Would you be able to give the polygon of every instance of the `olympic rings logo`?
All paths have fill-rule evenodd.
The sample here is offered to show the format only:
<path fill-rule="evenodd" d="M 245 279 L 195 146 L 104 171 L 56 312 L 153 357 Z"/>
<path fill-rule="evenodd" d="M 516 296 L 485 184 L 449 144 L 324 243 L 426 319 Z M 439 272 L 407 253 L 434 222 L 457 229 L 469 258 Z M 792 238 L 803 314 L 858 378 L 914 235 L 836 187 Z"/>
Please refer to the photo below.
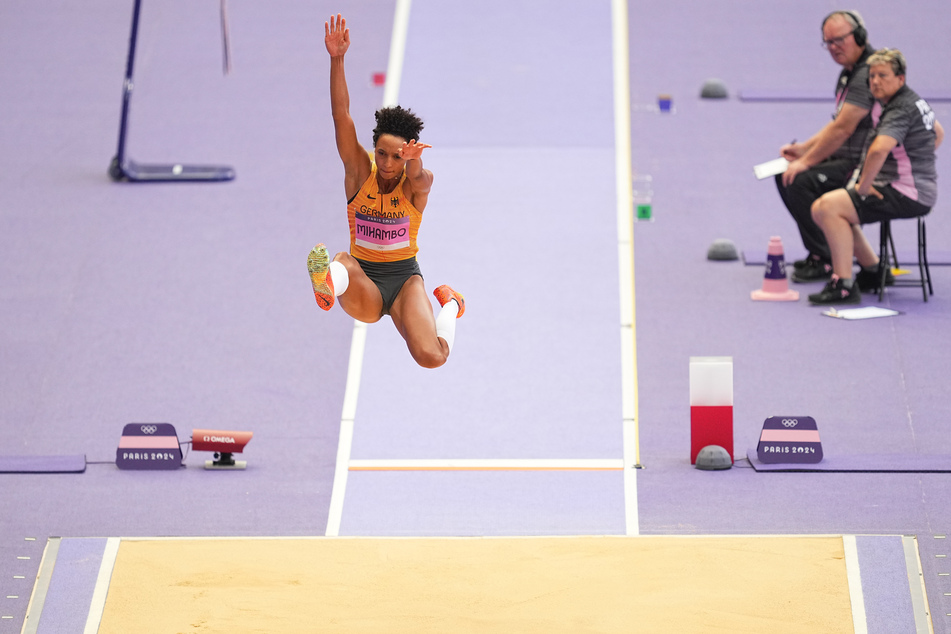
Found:
<path fill-rule="evenodd" d="M 797 426 L 798 422 L 798 419 L 782 419 L 782 423 L 785 427 L 790 428 Z"/>
<path fill-rule="evenodd" d="M 143 425 L 139 428 L 143 434 L 151 435 L 157 432 L 157 425 Z"/>

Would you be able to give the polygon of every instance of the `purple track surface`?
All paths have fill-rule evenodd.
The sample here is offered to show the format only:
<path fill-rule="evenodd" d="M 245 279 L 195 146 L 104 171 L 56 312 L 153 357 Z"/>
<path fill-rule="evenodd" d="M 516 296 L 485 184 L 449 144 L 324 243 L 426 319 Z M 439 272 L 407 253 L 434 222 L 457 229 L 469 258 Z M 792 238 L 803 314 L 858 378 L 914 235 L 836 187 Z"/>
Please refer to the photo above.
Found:
<path fill-rule="evenodd" d="M 383 92 L 370 78 L 387 67 L 395 3 L 229 2 L 234 73 L 222 79 L 218 3 L 144 0 L 127 153 L 138 162 L 230 164 L 237 180 L 219 184 L 116 184 L 105 173 L 115 149 L 132 2 L 99 0 L 70 5 L 50 0 L 7 0 L 0 8 L 0 455 L 87 457 L 85 474 L 0 474 L 0 589 L 5 597 L 0 634 L 19 630 L 47 536 L 323 535 L 327 524 L 352 328 L 344 312 L 316 309 L 304 269 L 306 254 L 317 240 L 342 251 L 347 239 L 342 178 L 329 112 L 323 21 L 340 10 L 348 19 L 353 42 L 346 64 L 354 119 L 366 147 Z M 819 423 L 826 455 L 844 460 L 885 453 L 926 461 L 951 455 L 947 380 L 951 285 L 946 267 L 932 266 L 935 296 L 925 304 L 916 288 L 890 289 L 884 304 L 904 312 L 900 317 L 856 322 L 828 319 L 806 303 L 753 303 L 748 294 L 763 282 L 758 268 L 705 260 L 707 246 L 719 237 L 758 251 L 776 234 L 795 256 L 802 246 L 771 182 L 755 180 L 751 171 L 791 138 L 805 139 L 829 119 L 830 103 L 739 101 L 736 92 L 810 94 L 832 89 L 837 69 L 819 45 L 819 21 L 832 7 L 818 0 L 779 3 L 674 0 L 629 4 L 633 168 L 653 176 L 655 221 L 635 226 L 637 349 L 641 464 L 637 474 L 639 532 L 646 534 L 855 533 L 918 536 L 935 631 L 950 631 L 945 535 L 951 523 L 951 478 L 945 473 L 759 473 L 750 467 L 702 473 L 689 465 L 688 357 L 733 356 L 736 455 L 755 445 L 763 420 L 772 415 L 808 414 Z M 449 282 L 468 297 L 451 361 L 436 372 L 417 369 L 388 319 L 369 327 L 353 442 L 353 459 L 621 458 L 621 390 L 610 7 L 531 0 L 456 4 L 414 1 L 399 99 L 425 119 L 426 164 L 437 177 L 420 240 L 427 287 Z M 340 531 L 348 535 L 616 534 L 625 532 L 622 473 L 606 472 L 350 472 Z M 208 472 L 200 468 L 208 454 L 191 453 L 179 472 L 120 472 L 112 462 L 123 426 L 128 422 L 170 422 L 185 441 L 193 428 L 253 430 L 245 472 Z M 901 48 L 909 60 L 909 84 L 921 93 L 948 94 L 946 63 L 951 17 L 944 0 L 870 1 L 861 7 L 874 44 Z M 951 242 L 945 191 L 928 220 L 928 243 L 940 254 Z M 700 86 L 714 76 L 727 83 L 731 99 L 700 100 Z M 889 631 L 897 608 L 870 613 L 870 631 Z M 894 226 L 899 251 L 914 245 L 914 222 Z M 672 115 L 653 109 L 658 93 L 673 95 Z M 951 123 L 951 103 L 937 102 L 938 119 Z M 868 547 L 876 561 L 889 562 L 896 552 Z M 883 586 L 866 593 L 894 601 Z"/>
<path fill-rule="evenodd" d="M 85 455 L 49 456 L 29 456 L 0 456 L 0 473 L 80 473 L 86 470 Z"/>

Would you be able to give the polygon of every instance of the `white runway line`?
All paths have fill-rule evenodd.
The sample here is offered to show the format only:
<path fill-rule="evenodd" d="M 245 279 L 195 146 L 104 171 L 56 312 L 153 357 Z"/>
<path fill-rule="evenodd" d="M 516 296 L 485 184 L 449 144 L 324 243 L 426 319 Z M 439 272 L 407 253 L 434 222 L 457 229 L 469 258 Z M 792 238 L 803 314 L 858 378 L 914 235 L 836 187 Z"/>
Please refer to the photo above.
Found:
<path fill-rule="evenodd" d="M 20 634 L 37 634 L 39 621 L 48 594 L 54 568 L 62 538 L 58 537 L 50 537 L 42 557 L 36 579 L 26 612 L 25 620 Z"/>
<path fill-rule="evenodd" d="M 639 535 L 639 522 L 636 481 L 636 468 L 640 466 L 639 448 L 635 301 L 632 170 L 631 145 L 628 17 L 627 0 L 612 0 L 612 37 L 613 47 L 616 192 L 620 295 L 620 304 L 622 407 L 622 422 L 624 469 L 625 522 L 627 535 Z"/>
<path fill-rule="evenodd" d="M 84 630 L 84 634 L 97 634 L 101 622 L 114 568 L 120 542 L 120 537 L 109 537 L 105 546 L 98 576 L 94 589 Z"/>
<path fill-rule="evenodd" d="M 355 320 L 352 339 L 346 386 L 345 390 L 333 485 L 325 535 L 330 536 L 338 536 L 342 516 L 353 437 L 354 421 L 360 384 L 367 332 L 367 325 Z"/>
<path fill-rule="evenodd" d="M 376 459 L 350 460 L 350 470 L 355 471 L 590 471 L 623 470 L 624 462 L 620 459 Z"/>
<path fill-rule="evenodd" d="M 410 0 L 397 0 L 386 79 L 384 88 L 383 107 L 390 107 L 398 105 L 398 98 L 404 61 L 411 2 Z"/>
<path fill-rule="evenodd" d="M 918 546 L 917 538 L 913 536 L 902 536 L 902 543 L 905 556 L 906 567 L 910 593 L 915 621 L 916 634 L 934 634 L 933 624 L 930 614 L 930 610 Z"/>
<path fill-rule="evenodd" d="M 848 584 L 852 610 L 854 633 L 859 634 L 867 634 L 868 630 L 863 589 L 862 590 L 861 573 L 859 563 L 856 539 L 855 535 L 842 535 L 845 552 L 845 560 L 848 579 Z"/>
<path fill-rule="evenodd" d="M 338 536 L 342 517 L 353 435 L 355 415 L 360 383 L 365 346 L 367 325 L 355 320 L 339 436 L 334 480 L 325 535 L 330 536 Z M 382 107 L 387 107 L 397 105 L 407 37 L 411 0 L 397 0 Z"/>

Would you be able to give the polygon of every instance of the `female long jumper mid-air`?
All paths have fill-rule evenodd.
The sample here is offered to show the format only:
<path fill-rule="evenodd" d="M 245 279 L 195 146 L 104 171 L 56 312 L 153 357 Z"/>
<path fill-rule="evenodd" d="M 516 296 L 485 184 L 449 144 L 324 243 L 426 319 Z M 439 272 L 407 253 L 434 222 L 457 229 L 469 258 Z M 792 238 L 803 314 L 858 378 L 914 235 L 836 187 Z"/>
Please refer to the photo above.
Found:
<path fill-rule="evenodd" d="M 320 243 L 309 253 L 308 266 L 318 306 L 328 311 L 337 299 L 346 313 L 359 321 L 372 324 L 388 313 L 416 362 L 422 367 L 435 368 L 445 364 L 454 341 L 455 321 L 465 310 L 464 297 L 446 285 L 435 288 L 434 294 L 442 307 L 435 317 L 416 258 L 417 249 L 416 238 L 433 180 L 432 172 L 423 168 L 421 157 L 423 150 L 432 146 L 417 142 L 424 123 L 411 111 L 398 106 L 379 109 L 375 115 L 377 125 L 373 132 L 373 154 L 368 153 L 359 142 L 349 108 L 349 94 L 344 71 L 344 57 L 350 45 L 350 36 L 345 20 L 339 14 L 325 25 L 325 44 L 331 59 L 330 80 L 331 105 L 337 149 L 344 166 L 351 251 L 337 253 L 331 262 L 326 247 Z"/>

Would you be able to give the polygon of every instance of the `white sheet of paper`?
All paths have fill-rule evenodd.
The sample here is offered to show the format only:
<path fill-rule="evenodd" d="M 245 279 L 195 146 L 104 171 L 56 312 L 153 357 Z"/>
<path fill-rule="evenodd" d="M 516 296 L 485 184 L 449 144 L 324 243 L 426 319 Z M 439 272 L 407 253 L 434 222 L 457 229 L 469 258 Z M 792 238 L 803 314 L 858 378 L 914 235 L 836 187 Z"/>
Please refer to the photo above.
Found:
<path fill-rule="evenodd" d="M 822 312 L 822 314 L 832 317 L 850 320 L 868 319 L 873 318 L 899 315 L 900 311 L 874 306 L 866 306 L 864 307 L 838 310 L 834 308 Z"/>
<path fill-rule="evenodd" d="M 761 180 L 785 172 L 789 164 L 788 160 L 782 157 L 756 165 L 755 165 L 753 169 L 757 179 Z"/>

